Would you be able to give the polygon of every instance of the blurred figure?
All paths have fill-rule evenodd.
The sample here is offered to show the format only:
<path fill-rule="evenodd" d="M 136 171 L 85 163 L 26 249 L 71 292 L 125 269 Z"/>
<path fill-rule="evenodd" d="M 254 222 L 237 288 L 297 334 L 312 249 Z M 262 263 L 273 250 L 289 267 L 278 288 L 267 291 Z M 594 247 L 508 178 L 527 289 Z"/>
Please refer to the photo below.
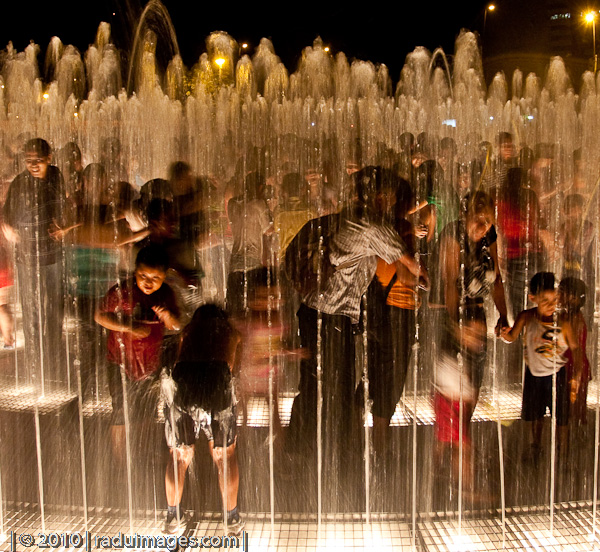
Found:
<path fill-rule="evenodd" d="M 107 180 L 110 185 L 114 185 L 121 181 L 129 181 L 129 176 L 127 166 L 121 155 L 121 141 L 116 137 L 108 137 L 101 140 L 100 163 L 103 165 L 107 175 Z"/>
<path fill-rule="evenodd" d="M 478 346 L 469 346 L 464 368 L 473 390 L 473 407 L 477 403 L 478 395 L 483 379 L 487 350 L 487 326 L 484 305 L 484 301 L 490 294 L 499 313 L 496 329 L 497 334 L 508 325 L 507 309 L 497 253 L 497 237 L 493 221 L 493 203 L 490 197 L 482 192 L 476 192 L 465 199 L 463 217 L 447 226 L 440 236 L 440 265 L 442 281 L 443 303 L 445 307 L 444 339 L 450 343 L 445 349 L 459 351 L 463 336 L 464 316 L 468 315 L 469 323 L 473 329 L 476 323 L 481 325 L 483 338 Z M 473 410 L 465 412 L 469 421 Z"/>
<path fill-rule="evenodd" d="M 453 173 L 457 158 L 457 146 L 455 140 L 449 137 L 444 137 L 440 142 L 439 150 L 437 160 L 441 167 L 444 173 L 444 179 L 447 185 L 453 186 Z"/>
<path fill-rule="evenodd" d="M 497 163 L 505 168 L 509 168 L 515 164 L 516 150 L 513 140 L 513 136 L 507 132 L 500 132 L 497 137 Z"/>
<path fill-rule="evenodd" d="M 434 392 L 435 432 L 436 441 L 434 450 L 436 471 L 437 476 L 448 463 L 446 456 L 450 453 L 450 463 L 451 487 L 455 490 L 458 486 L 462 462 L 462 492 L 468 502 L 479 502 L 482 497 L 474 487 L 473 474 L 473 449 L 470 428 L 470 420 L 477 404 L 478 389 L 472 380 L 469 368 L 473 361 L 481 356 L 487 338 L 485 325 L 481 320 L 478 313 L 467 307 L 464 313 L 460 341 L 446 337 L 443 341 L 434 368 Z M 458 356 L 460 352 L 461 361 Z"/>
<path fill-rule="evenodd" d="M 570 277 L 562 279 L 559 286 L 559 304 L 561 308 L 561 325 L 569 343 L 569 348 L 566 353 L 567 361 L 567 378 L 570 384 L 569 422 L 573 428 L 587 423 L 587 394 L 589 382 L 592 378 L 591 369 L 586 350 L 588 330 L 584 316 L 581 312 L 586 302 L 586 285 L 581 279 Z"/>
<path fill-rule="evenodd" d="M 244 426 L 248 421 L 247 401 L 254 396 L 266 397 L 272 413 L 274 439 L 279 448 L 282 444 L 282 429 L 279 410 L 279 381 L 286 357 L 301 357 L 303 352 L 301 348 L 291 349 L 287 348 L 282 338 L 287 332 L 281 316 L 281 291 L 276 279 L 271 280 L 269 272 L 264 268 L 260 282 L 248 299 L 249 310 L 248 319 L 244 324 L 232 321 L 243 337 L 242 357 L 234 372 L 237 378 L 237 387 Z"/>
<path fill-rule="evenodd" d="M 564 218 L 559 231 L 559 247 L 562 251 L 563 275 L 581 278 L 588 282 L 593 278 L 594 266 L 593 260 L 592 245 L 594 238 L 594 226 L 586 217 L 585 210 L 586 206 L 584 197 L 578 194 L 570 194 L 565 199 L 563 205 Z"/>
<path fill-rule="evenodd" d="M 205 208 L 205 203 L 208 193 L 209 182 L 203 178 L 196 178 L 193 174 L 190 165 L 182 161 L 178 161 L 171 164 L 168 170 L 169 176 L 168 180 L 173 194 L 173 199 L 177 223 L 177 231 L 180 238 L 189 244 L 190 248 L 197 249 L 201 244 L 207 232 L 208 223 L 206 219 Z"/>
<path fill-rule="evenodd" d="M 283 176 L 282 187 L 282 201 L 274 216 L 273 226 L 278 238 L 278 257 L 281 262 L 285 258 L 286 248 L 307 221 L 315 217 L 317 213 L 309 206 L 308 195 L 305 189 L 305 181 L 299 173 L 290 173 Z M 286 300 L 281 307 L 283 324 L 286 329 L 285 341 L 289 343 L 295 343 L 297 334 L 296 312 L 301 304 L 297 293 L 295 293 L 289 282 L 284 270 L 280 270 L 279 278 L 282 295 Z"/>
<path fill-rule="evenodd" d="M 2 337 L 3 345 L 3 349 L 13 349 L 15 345 L 14 315 L 11 306 L 14 300 L 14 293 L 13 260 L 10 253 L 9 246 L 2 234 L 0 237 L 0 333 Z"/>
<path fill-rule="evenodd" d="M 355 352 L 354 333 L 360 320 L 361 299 L 376 271 L 378 256 L 387 262 L 405 266 L 415 276 L 427 280 L 427 273 L 408 252 L 405 242 L 385 219 L 388 206 L 393 203 L 396 179 L 391 171 L 386 171 L 379 167 L 368 167 L 356 173 L 356 194 L 354 200 L 339 215 L 327 217 L 336 229 L 329 240 L 329 260 L 336 269 L 320 288 L 305 294 L 298 312 L 300 339 L 307 356 L 301 360 L 299 392 L 294 400 L 287 442 L 288 450 L 305 453 L 316 450 L 317 428 L 317 377 L 319 361 L 322 367 L 323 397 L 324 401 L 321 421 L 324 429 L 324 470 L 331 475 L 325 492 L 334 509 L 339 499 L 340 489 L 352 484 L 352 471 L 347 465 L 349 453 L 353 450 L 352 428 L 355 415 L 353 404 L 355 388 Z"/>
<path fill-rule="evenodd" d="M 284 176 L 281 189 L 282 193 L 282 200 L 279 208 L 275 211 L 273 224 L 274 228 L 278 235 L 279 247 L 279 258 L 283 258 L 286 249 L 293 238 L 306 222 L 317 215 L 309 206 L 307 195 L 304 189 L 304 182 L 301 175 L 297 173 L 289 173 Z"/>
<path fill-rule="evenodd" d="M 228 213 L 233 233 L 233 241 L 227 285 L 226 307 L 229 314 L 234 317 L 245 316 L 248 309 L 247 300 L 248 296 L 258 284 L 261 271 L 266 262 L 264 244 L 265 234 L 272 231 L 272 225 L 271 218 L 265 198 L 265 184 L 264 177 L 259 173 L 250 173 L 246 178 L 244 193 L 230 200 L 228 206 Z"/>
<path fill-rule="evenodd" d="M 149 245 L 160 246 L 168 256 L 169 265 L 166 275 L 166 281 L 174 292 L 180 311 L 180 321 L 183 327 L 190 319 L 202 301 L 202 280 L 204 275 L 195 247 L 187 241 L 180 238 L 177 234 L 177 223 L 174 204 L 168 200 L 156 197 L 150 201 L 147 211 L 148 228 L 149 234 L 145 239 L 135 246 L 134 251 L 139 251 Z M 179 332 L 167 330 L 164 336 L 162 358 L 163 365 L 172 365 L 177 357 L 179 342 Z"/>
<path fill-rule="evenodd" d="M 544 241 L 552 241 L 547 233 L 540 229 L 540 209 L 537 195 L 532 189 L 525 187 L 523 178 L 524 174 L 522 168 L 512 168 L 508 171 L 506 180 L 500 188 L 494 191 L 496 195 L 498 224 L 499 233 L 502 239 L 502 257 L 506 269 L 508 293 L 508 306 L 514 316 L 525 308 L 526 292 L 527 283 L 531 276 L 539 271 L 545 265 L 544 256 Z"/>
<path fill-rule="evenodd" d="M 439 232 L 443 227 L 444 221 L 449 217 L 456 217 L 456 210 L 453 199 L 452 191 L 444 188 L 443 183 L 443 172 L 439 164 L 433 160 L 427 160 L 414 170 L 412 186 L 414 192 L 416 209 L 411 210 L 411 219 L 415 227 L 417 237 L 422 238 L 418 248 L 423 258 L 423 262 L 427 265 L 433 243 Z"/>
<path fill-rule="evenodd" d="M 120 261 L 120 248 L 145 237 L 146 231 L 132 232 L 125 221 L 122 210 L 127 200 L 116 194 L 108 185 L 105 171 L 102 165 L 92 162 L 83 171 L 77 206 L 77 225 L 70 233 L 67 240 L 66 255 L 67 290 L 71 306 L 71 313 L 77 321 L 77 332 L 74 342 L 76 359 L 80 361 L 82 380 L 82 385 L 84 396 L 90 391 L 98 398 L 100 384 L 99 361 L 104 347 L 102 332 L 93 319 L 98 303 L 118 276 Z"/>
<path fill-rule="evenodd" d="M 65 190 L 67 197 L 71 198 L 77 204 L 80 200 L 79 196 L 81 193 L 83 168 L 81 151 L 78 145 L 74 142 L 68 142 L 57 153 L 57 164 L 63 175 L 65 182 Z"/>
<path fill-rule="evenodd" d="M 594 224 L 587 218 L 591 214 L 587 211 L 589 204 L 581 194 L 569 194 L 563 202 L 563 222 L 559 228 L 558 237 L 558 246 L 562 254 L 562 277 L 574 277 L 582 280 L 588 290 L 595 290 L 596 286 L 595 250 L 597 237 L 594 228 Z M 593 325 L 593 309 L 587 309 L 585 316 L 588 326 Z"/>
<path fill-rule="evenodd" d="M 387 457 L 391 438 L 389 428 L 390 421 L 402 394 L 410 362 L 415 336 L 416 311 L 421 304 L 418 279 L 407 269 L 398 270 L 397 265 L 378 259 L 376 274 L 367 291 L 366 302 L 369 391 L 372 402 L 373 428 L 373 446 L 376 458 L 382 471 L 389 460 L 393 460 Z M 408 214 L 415 209 L 415 198 L 409 183 L 399 178 L 395 192 L 395 204 L 388 206 L 395 230 L 406 244 L 408 255 L 415 255 L 416 239 L 413 226 L 407 219 Z"/>
<path fill-rule="evenodd" d="M 573 173 L 572 192 L 581 195 L 588 200 L 591 196 L 591 188 L 588 182 L 588 177 L 587 173 L 588 169 L 588 164 L 583 155 L 582 148 L 578 148 L 573 153 Z"/>
<path fill-rule="evenodd" d="M 23 316 L 23 328 L 25 336 L 25 360 L 34 380 L 43 390 L 45 382 L 40 379 L 64 382 L 62 355 L 62 333 L 64 302 L 62 261 L 63 255 L 62 241 L 69 217 L 63 180 L 59 169 L 51 164 L 52 156 L 49 144 L 40 137 L 27 141 L 24 147 L 26 170 L 15 178 L 9 188 L 3 211 L 3 229 L 6 239 L 15 246 L 17 270 Z"/>

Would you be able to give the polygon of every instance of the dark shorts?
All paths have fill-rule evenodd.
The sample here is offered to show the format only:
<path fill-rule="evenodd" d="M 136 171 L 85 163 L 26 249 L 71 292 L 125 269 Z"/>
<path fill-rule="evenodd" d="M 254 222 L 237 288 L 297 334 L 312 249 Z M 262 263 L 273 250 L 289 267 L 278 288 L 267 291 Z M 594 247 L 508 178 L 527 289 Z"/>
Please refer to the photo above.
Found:
<path fill-rule="evenodd" d="M 169 448 L 193 445 L 200 436 L 200 432 L 204 433 L 208 441 L 213 441 L 213 447 L 228 447 L 235 443 L 237 433 L 236 428 L 237 415 L 235 404 L 221 411 L 208 412 L 198 407 L 191 408 L 190 412 L 182 410 L 175 405 L 171 406 L 165 405 L 164 411 L 165 419 L 165 437 Z"/>
<path fill-rule="evenodd" d="M 160 390 L 156 377 L 152 377 L 139 381 L 131 381 L 126 376 L 126 394 L 124 394 L 120 366 L 117 364 L 109 363 L 107 368 L 108 372 L 108 381 L 112 404 L 112 412 L 111 425 L 125 425 L 125 396 L 127 399 L 127 410 L 130 423 L 139 423 L 143 421 L 153 421 L 156 416 L 158 402 L 160 395 Z"/>
<path fill-rule="evenodd" d="M 543 418 L 546 414 L 546 408 L 552 412 L 553 400 L 553 376 L 551 375 L 540 377 L 533 376 L 527 366 L 526 367 L 523 388 L 522 411 L 521 415 L 523 420 L 528 421 L 535 421 Z M 563 367 L 556 375 L 556 413 L 557 425 L 565 427 L 568 423 L 569 412 L 570 388 L 568 384 L 566 367 Z"/>

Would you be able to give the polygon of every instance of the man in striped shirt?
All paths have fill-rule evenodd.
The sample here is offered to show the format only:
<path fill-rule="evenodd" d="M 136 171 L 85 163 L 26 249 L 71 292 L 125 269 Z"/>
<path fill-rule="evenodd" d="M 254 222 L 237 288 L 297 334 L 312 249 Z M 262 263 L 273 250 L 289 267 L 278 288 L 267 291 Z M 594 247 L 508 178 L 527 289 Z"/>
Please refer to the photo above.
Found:
<path fill-rule="evenodd" d="M 333 499 L 338 496 L 337 490 L 342 481 L 337 481 L 334 474 L 343 475 L 352 471 L 343 466 L 344 452 L 352 449 L 352 421 L 354 417 L 355 363 L 355 349 L 354 342 L 361 316 L 361 300 L 376 271 L 378 258 L 405 267 L 426 285 L 428 281 L 426 272 L 408 252 L 405 243 L 395 230 L 383 217 L 394 204 L 397 179 L 391 172 L 378 167 L 367 167 L 356 174 L 356 197 L 352 204 L 341 211 L 339 229 L 331 239 L 328 251 L 330 262 L 337 269 L 318 289 L 304 296 L 298 313 L 301 344 L 306 352 L 301 362 L 299 392 L 294 401 L 290 423 L 288 444 L 296 451 L 314 450 L 316 443 L 317 411 L 317 379 L 321 373 L 323 402 L 322 419 L 324 454 L 324 473 L 328 473 Z"/>

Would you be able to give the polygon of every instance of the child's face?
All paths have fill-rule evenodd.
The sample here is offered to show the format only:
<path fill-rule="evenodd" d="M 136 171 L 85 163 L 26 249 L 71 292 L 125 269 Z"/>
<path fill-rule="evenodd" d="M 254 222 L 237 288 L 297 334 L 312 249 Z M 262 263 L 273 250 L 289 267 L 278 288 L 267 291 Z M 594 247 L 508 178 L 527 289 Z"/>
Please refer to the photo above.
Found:
<path fill-rule="evenodd" d="M 150 295 L 157 291 L 162 285 L 166 277 L 165 271 L 159 268 L 155 268 L 149 267 L 143 264 L 137 266 L 134 274 L 137 286 L 145 295 Z"/>
<path fill-rule="evenodd" d="M 544 317 L 551 317 L 556 310 L 558 301 L 558 294 L 556 290 L 545 290 L 547 291 L 542 291 L 535 295 L 530 295 L 531 301 L 537 305 L 537 310 L 540 315 Z"/>

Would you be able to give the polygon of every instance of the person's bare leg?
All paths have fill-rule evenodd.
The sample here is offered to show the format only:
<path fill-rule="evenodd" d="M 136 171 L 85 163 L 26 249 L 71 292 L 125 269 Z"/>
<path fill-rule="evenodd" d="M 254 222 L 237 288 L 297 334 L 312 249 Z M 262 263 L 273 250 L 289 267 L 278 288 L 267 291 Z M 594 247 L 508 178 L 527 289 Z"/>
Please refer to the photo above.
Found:
<path fill-rule="evenodd" d="M 111 446 L 114 457 L 119 467 L 123 467 L 125 465 L 126 453 L 126 430 L 125 425 L 112 425 L 110 429 L 111 437 Z"/>
<path fill-rule="evenodd" d="M 2 336 L 5 347 L 10 347 L 14 346 L 15 339 L 14 332 L 14 327 L 13 316 L 9 305 L 3 304 L 5 305 L 0 305 L 0 332 Z"/>
<path fill-rule="evenodd" d="M 453 476 L 456 482 L 458 483 L 461 470 L 461 461 L 462 463 L 462 484 L 463 490 L 467 493 L 471 493 L 473 490 L 473 477 L 472 454 L 472 448 L 470 442 L 463 440 L 462 449 L 458 443 L 453 444 L 452 450 L 453 462 Z"/>
<path fill-rule="evenodd" d="M 170 449 L 169 460 L 166 470 L 165 477 L 165 485 L 167 504 L 172 507 L 180 504 L 183 492 L 186 474 L 188 468 L 194 456 L 194 445 L 189 446 L 184 446 Z"/>
<path fill-rule="evenodd" d="M 223 447 L 214 447 L 214 442 L 210 440 L 209 445 L 210 453 L 217 468 L 219 485 L 223 502 L 226 506 L 227 511 L 233 510 L 237 505 L 237 501 L 239 485 L 239 471 L 235 443 L 227 447 L 227 496 L 225 496 L 225 479 L 224 468 Z"/>

